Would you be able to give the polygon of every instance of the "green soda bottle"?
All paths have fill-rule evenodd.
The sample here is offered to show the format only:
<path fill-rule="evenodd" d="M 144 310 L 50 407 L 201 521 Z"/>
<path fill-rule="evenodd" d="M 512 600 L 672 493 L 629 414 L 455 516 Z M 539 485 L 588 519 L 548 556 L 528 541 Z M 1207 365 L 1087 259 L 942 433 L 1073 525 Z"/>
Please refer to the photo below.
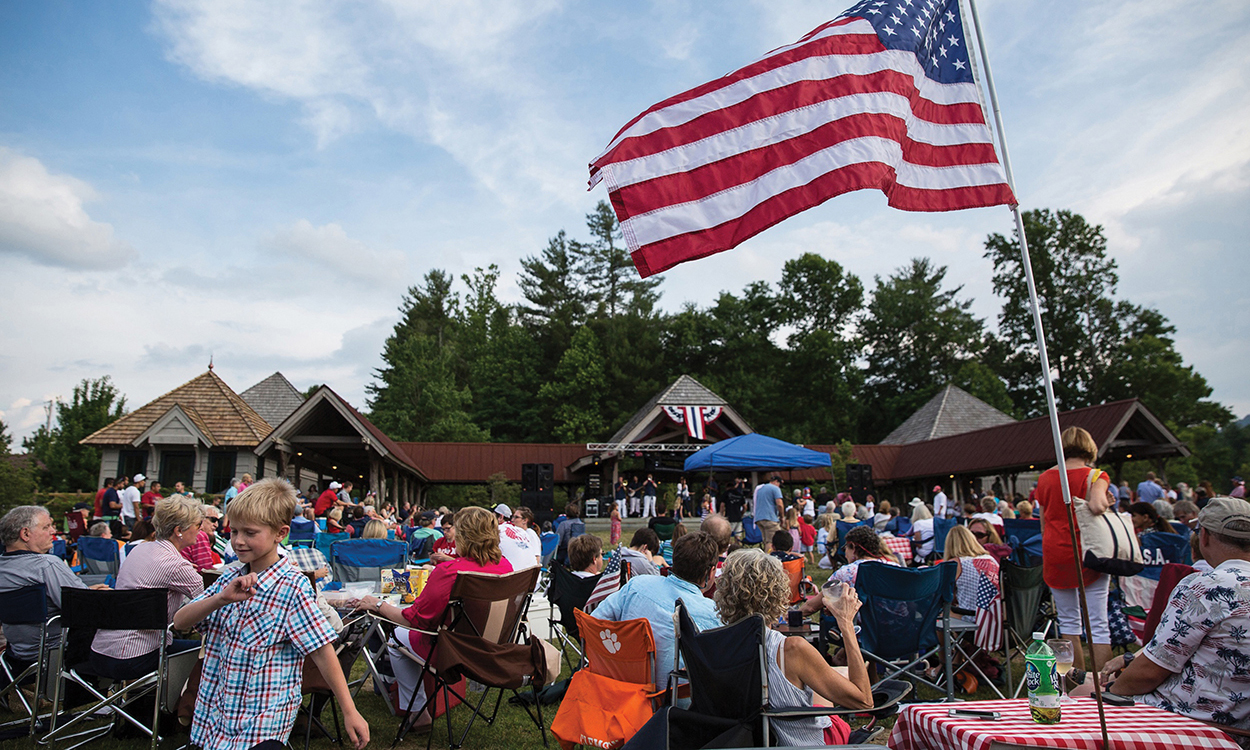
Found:
<path fill-rule="evenodd" d="M 1033 643 L 1028 649 L 1025 656 L 1026 683 L 1031 717 L 1038 724 L 1059 724 L 1061 719 L 1060 696 L 1057 686 L 1060 677 L 1056 669 L 1056 658 L 1053 651 L 1044 640 L 1044 633 L 1033 632 Z"/>

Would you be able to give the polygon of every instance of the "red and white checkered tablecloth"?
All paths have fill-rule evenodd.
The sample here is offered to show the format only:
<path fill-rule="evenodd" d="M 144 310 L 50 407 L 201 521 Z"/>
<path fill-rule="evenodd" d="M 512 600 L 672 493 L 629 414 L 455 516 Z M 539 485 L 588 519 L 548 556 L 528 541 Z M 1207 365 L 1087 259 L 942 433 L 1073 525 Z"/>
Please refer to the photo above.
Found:
<path fill-rule="evenodd" d="M 881 537 L 887 548 L 892 552 L 900 555 L 905 563 L 909 563 L 912 558 L 911 542 L 908 538 L 889 536 L 891 537 Z"/>
<path fill-rule="evenodd" d="M 1031 721 L 1027 700 L 1003 700 L 940 704 L 918 704 L 907 707 L 900 713 L 887 745 L 898 750 L 935 750 L 949 748 L 966 748 L 970 750 L 988 750 L 994 742 L 1012 746 L 1082 750 L 1102 750 L 1101 732 L 1094 698 L 1079 698 L 1062 705 L 1061 724 L 1043 725 Z M 1163 710 L 1142 705 L 1123 707 L 1105 705 L 1109 739 L 1114 750 L 1238 750 L 1238 745 L 1219 729 Z M 999 711 L 1003 716 L 996 721 L 948 717 L 948 711 L 953 708 Z"/>

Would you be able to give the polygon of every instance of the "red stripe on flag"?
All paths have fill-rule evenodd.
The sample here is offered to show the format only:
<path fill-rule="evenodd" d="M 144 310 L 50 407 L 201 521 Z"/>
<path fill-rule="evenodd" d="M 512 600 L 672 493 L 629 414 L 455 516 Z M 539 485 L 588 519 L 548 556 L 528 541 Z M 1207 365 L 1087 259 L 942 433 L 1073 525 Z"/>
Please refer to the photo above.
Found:
<path fill-rule="evenodd" d="M 887 193 L 889 206 L 912 211 L 943 211 L 992 206 L 1015 201 L 1006 184 L 947 188 L 942 190 L 922 190 L 894 184 L 894 169 L 877 161 L 848 166 L 826 174 L 807 184 L 764 199 L 739 219 L 703 230 L 685 233 L 639 247 L 631 255 L 640 275 L 644 278 L 666 270 L 680 263 L 708 256 L 737 245 L 789 217 L 844 193 L 867 188 L 878 188 Z M 617 191 L 609 194 L 618 216 L 624 216 L 625 208 L 618 203 L 621 194 Z"/>

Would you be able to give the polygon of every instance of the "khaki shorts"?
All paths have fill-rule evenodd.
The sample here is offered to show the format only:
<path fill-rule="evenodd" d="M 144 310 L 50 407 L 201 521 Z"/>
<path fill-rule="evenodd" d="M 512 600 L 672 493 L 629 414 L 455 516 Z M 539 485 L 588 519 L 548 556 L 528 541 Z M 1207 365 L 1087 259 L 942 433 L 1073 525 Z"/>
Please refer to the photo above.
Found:
<path fill-rule="evenodd" d="M 779 528 L 779 522 L 766 521 L 757 521 L 756 525 L 760 532 L 765 546 L 771 546 L 773 537 Z"/>

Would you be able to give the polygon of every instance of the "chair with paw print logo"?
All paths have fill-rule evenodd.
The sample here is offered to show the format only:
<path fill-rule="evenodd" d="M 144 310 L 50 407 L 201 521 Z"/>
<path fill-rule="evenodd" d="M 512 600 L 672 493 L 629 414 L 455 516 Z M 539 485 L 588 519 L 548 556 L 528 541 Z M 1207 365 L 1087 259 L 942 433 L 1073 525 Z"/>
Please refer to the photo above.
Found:
<path fill-rule="evenodd" d="M 627 741 L 651 716 L 665 691 L 657 690 L 653 667 L 656 647 L 649 622 L 642 618 L 618 622 L 595 618 L 578 609 L 575 613 L 584 654 L 582 666 L 571 678 L 569 687 L 550 729 L 566 750 L 578 744 L 596 747 L 617 748 Z"/>

